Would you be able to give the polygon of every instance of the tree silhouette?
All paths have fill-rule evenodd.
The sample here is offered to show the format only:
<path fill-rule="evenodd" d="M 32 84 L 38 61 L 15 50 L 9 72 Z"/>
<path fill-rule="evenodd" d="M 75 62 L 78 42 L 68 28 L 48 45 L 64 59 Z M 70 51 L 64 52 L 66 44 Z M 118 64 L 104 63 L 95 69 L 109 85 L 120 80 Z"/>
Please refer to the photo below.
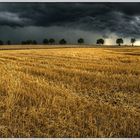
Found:
<path fill-rule="evenodd" d="M 133 44 L 137 41 L 136 40 L 135 38 L 131 38 L 131 42 L 133 47 L 135 45 Z"/>
<path fill-rule="evenodd" d="M 2 40 L 0 40 L 0 45 L 3 45 L 4 44 Z"/>
<path fill-rule="evenodd" d="M 7 45 L 11 45 L 11 41 L 9 39 L 7 42 Z"/>
<path fill-rule="evenodd" d="M 84 39 L 83 38 L 79 38 L 77 42 L 80 44 L 83 44 L 84 43 Z"/>
<path fill-rule="evenodd" d="M 104 39 L 97 39 L 97 40 L 96 44 L 103 45 L 104 43 Z"/>
<path fill-rule="evenodd" d="M 38 43 L 34 40 L 25 40 L 27 41 L 22 41 L 21 44 L 26 45 L 30 45 Z"/>
<path fill-rule="evenodd" d="M 59 42 L 59 44 L 66 44 L 67 43 L 65 39 L 61 39 Z"/>
<path fill-rule="evenodd" d="M 123 39 L 122 38 L 118 38 L 116 41 L 116 45 L 117 43 L 120 47 L 121 44 L 123 44 Z"/>
<path fill-rule="evenodd" d="M 38 41 L 34 40 L 33 39 L 32 44 L 36 45 L 38 43 L 36 42 Z"/>
<path fill-rule="evenodd" d="M 48 39 L 44 39 L 43 42 L 43 44 L 49 44 L 49 43 Z"/>
<path fill-rule="evenodd" d="M 26 41 L 22 41 L 21 44 L 24 45 L 26 44 Z"/>
<path fill-rule="evenodd" d="M 52 44 L 56 43 L 55 42 L 55 41 L 52 37 L 50 40 L 49 38 L 49 43 Z"/>
<path fill-rule="evenodd" d="M 25 42 L 29 45 L 33 44 L 32 43 L 32 40 L 28 40 Z"/>

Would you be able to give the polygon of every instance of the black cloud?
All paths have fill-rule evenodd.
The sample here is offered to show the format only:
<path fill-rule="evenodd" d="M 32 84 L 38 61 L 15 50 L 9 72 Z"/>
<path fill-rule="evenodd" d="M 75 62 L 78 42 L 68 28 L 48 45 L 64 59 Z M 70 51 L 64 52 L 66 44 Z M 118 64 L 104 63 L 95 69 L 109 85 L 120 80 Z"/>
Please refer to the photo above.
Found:
<path fill-rule="evenodd" d="M 35 26 L 36 27 L 49 27 L 53 26 L 64 27 L 75 29 L 79 29 L 85 31 L 99 32 L 103 34 L 103 36 L 107 36 L 107 34 L 112 33 L 123 36 L 124 37 L 128 37 L 132 36 L 137 37 L 140 35 L 140 3 L 0 3 L 0 26 L 21 27 Z"/>

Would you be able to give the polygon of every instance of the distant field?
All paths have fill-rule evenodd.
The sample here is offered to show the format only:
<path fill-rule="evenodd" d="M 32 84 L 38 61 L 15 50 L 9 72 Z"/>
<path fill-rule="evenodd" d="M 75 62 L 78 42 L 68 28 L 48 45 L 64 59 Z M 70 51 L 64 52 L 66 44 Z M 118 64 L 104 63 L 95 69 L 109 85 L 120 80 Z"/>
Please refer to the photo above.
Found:
<path fill-rule="evenodd" d="M 0 136 L 3 137 L 140 137 L 140 47 L 118 48 L 59 48 L 48 49 L 12 50 L 4 50 L 0 51 Z"/>
<path fill-rule="evenodd" d="M 86 45 L 82 44 L 84 45 L 80 44 L 82 45 L 0 45 L 0 50 L 15 50 L 30 49 L 41 49 L 56 48 L 73 48 L 77 47 L 76 48 L 80 47 L 81 49 L 81 47 L 84 48 L 113 48 L 111 47 L 116 48 L 124 48 L 128 47 L 132 48 L 129 46 L 124 46 L 126 45 L 121 46 L 115 45 L 113 46 L 109 45 L 111 46 L 107 45 L 101 45 L 103 46 L 97 45 Z M 135 46 L 135 48 L 138 47 L 140 46 Z"/>

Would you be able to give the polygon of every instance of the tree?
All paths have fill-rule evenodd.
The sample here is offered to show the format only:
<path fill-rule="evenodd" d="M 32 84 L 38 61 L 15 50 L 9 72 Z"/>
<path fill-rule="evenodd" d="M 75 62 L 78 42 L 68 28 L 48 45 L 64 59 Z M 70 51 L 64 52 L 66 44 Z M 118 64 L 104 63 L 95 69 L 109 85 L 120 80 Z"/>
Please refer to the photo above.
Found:
<path fill-rule="evenodd" d="M 65 39 L 61 39 L 59 42 L 59 44 L 66 44 L 67 43 Z"/>
<path fill-rule="evenodd" d="M 97 40 L 96 44 L 103 45 L 104 43 L 104 39 L 100 38 L 102 39 L 97 39 Z"/>
<path fill-rule="evenodd" d="M 131 38 L 131 39 L 132 47 L 136 41 L 136 39 L 135 38 Z"/>
<path fill-rule="evenodd" d="M 3 45 L 4 44 L 2 40 L 0 40 L 0 45 Z"/>
<path fill-rule="evenodd" d="M 21 44 L 25 45 L 29 45 L 33 44 L 33 41 L 31 40 L 25 40 L 27 41 L 22 41 Z"/>
<path fill-rule="evenodd" d="M 48 39 L 44 39 L 43 42 L 43 44 L 49 44 L 49 43 Z"/>
<path fill-rule="evenodd" d="M 52 37 L 50 40 L 49 38 L 49 43 L 52 44 L 56 43 L 55 42 L 55 41 Z"/>
<path fill-rule="evenodd" d="M 32 40 L 27 40 L 26 43 L 27 44 L 29 45 L 32 44 Z"/>
<path fill-rule="evenodd" d="M 77 42 L 80 44 L 83 44 L 84 43 L 84 39 L 83 38 L 79 38 Z"/>
<path fill-rule="evenodd" d="M 122 38 L 118 38 L 116 41 L 116 43 L 120 46 L 122 43 L 123 45 L 123 39 Z"/>
<path fill-rule="evenodd" d="M 7 42 L 8 45 L 11 45 L 11 41 L 9 39 Z"/>
<path fill-rule="evenodd" d="M 22 41 L 21 44 L 23 45 L 27 44 L 26 41 Z"/>
<path fill-rule="evenodd" d="M 36 45 L 38 43 L 36 42 L 38 41 L 34 40 L 33 39 L 32 44 Z"/>

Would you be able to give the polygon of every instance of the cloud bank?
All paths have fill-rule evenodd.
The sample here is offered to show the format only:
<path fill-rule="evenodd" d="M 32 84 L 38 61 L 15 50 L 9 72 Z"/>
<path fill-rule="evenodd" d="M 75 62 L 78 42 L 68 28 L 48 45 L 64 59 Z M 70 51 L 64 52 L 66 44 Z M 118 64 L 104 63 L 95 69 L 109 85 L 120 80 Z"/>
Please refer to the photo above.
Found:
<path fill-rule="evenodd" d="M 70 43 L 74 43 L 78 37 L 82 37 L 86 39 L 87 43 L 95 43 L 96 39 L 101 37 L 105 38 L 107 43 L 114 41 L 107 41 L 110 39 L 114 39 L 118 37 L 122 37 L 127 39 L 132 37 L 139 38 L 140 32 L 140 3 L 0 3 L 0 32 L 3 32 L 0 35 L 0 39 L 6 40 L 10 39 L 8 37 L 15 42 L 18 42 L 24 39 L 28 38 L 35 39 L 41 42 L 41 38 L 46 38 L 55 37 L 57 40 L 63 37 L 67 38 Z"/>

